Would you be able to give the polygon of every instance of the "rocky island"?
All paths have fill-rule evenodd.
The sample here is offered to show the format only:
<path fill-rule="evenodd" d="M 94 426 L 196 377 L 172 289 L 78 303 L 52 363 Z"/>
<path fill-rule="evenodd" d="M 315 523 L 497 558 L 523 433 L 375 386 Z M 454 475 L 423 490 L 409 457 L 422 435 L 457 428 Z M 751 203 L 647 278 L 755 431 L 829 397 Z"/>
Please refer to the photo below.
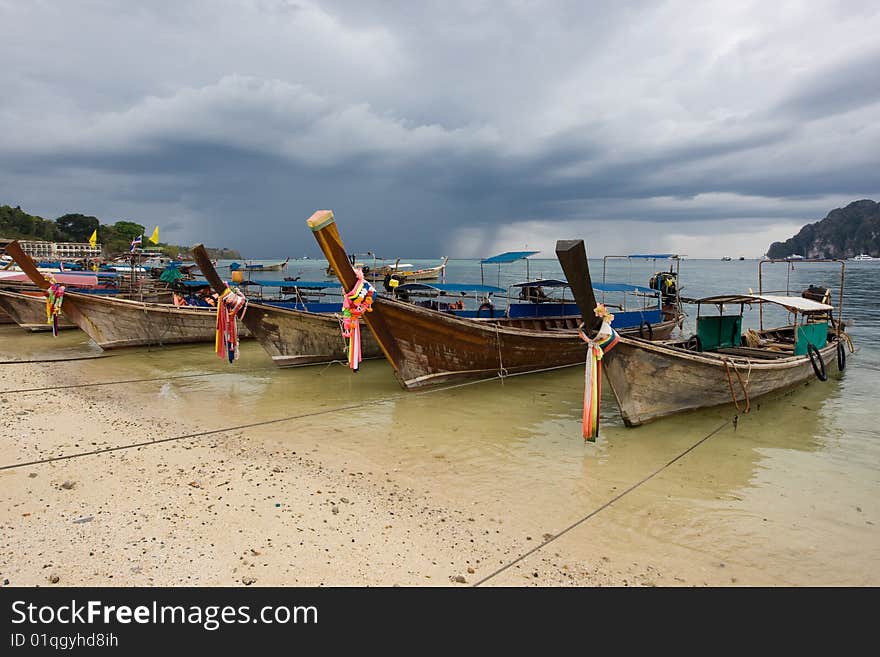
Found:
<path fill-rule="evenodd" d="M 860 254 L 867 254 L 874 257 L 880 256 L 880 203 L 866 199 L 852 202 L 845 207 L 832 210 L 825 218 L 815 223 L 805 225 L 798 234 L 784 242 L 773 242 L 767 252 L 768 257 L 776 259 L 786 258 L 791 255 L 799 255 L 806 258 L 850 258 Z"/>

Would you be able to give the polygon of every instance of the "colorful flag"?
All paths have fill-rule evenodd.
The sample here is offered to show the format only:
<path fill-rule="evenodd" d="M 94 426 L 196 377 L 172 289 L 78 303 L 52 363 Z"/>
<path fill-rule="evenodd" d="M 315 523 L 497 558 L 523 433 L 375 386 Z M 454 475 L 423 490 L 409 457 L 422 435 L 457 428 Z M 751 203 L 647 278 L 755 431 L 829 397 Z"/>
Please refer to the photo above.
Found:
<path fill-rule="evenodd" d="M 97 235 L 97 229 L 95 229 L 88 241 L 92 249 L 96 249 Z"/>
<path fill-rule="evenodd" d="M 132 240 L 130 248 L 130 253 L 134 253 L 136 248 L 142 244 L 142 235 L 138 235 L 135 239 Z"/>
<path fill-rule="evenodd" d="M 157 225 L 149 239 L 154 244 L 158 244 L 159 240 L 159 229 Z"/>

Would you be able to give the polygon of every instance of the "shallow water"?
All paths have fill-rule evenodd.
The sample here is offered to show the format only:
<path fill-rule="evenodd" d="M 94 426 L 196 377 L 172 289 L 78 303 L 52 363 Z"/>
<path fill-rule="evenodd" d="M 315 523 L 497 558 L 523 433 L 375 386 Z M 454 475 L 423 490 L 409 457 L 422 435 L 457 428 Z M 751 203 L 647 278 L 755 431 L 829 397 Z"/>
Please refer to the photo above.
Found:
<path fill-rule="evenodd" d="M 278 439 L 291 448 L 316 448 L 352 463 L 426 488 L 446 503 L 479 509 L 485 523 L 503 522 L 522 531 L 524 552 L 546 533 L 555 534 L 653 474 L 658 473 L 546 548 L 588 561 L 612 552 L 675 574 L 685 583 L 768 585 L 877 585 L 880 581 L 880 448 L 876 404 L 880 391 L 880 312 L 871 297 L 880 280 L 880 267 L 873 263 L 847 263 L 845 311 L 857 349 L 845 371 L 779 396 L 754 402 L 753 410 L 665 468 L 673 460 L 734 416 L 730 406 L 669 418 L 634 430 L 623 427 L 609 391 L 603 396 L 601 436 L 594 445 L 579 437 L 584 375 L 579 367 L 417 394 L 400 390 L 386 361 L 367 361 L 356 376 L 339 364 L 278 371 L 254 341 L 243 344 L 241 360 L 230 366 L 214 356 L 210 345 L 119 351 L 107 358 L 43 365 L 58 372 L 59 381 L 94 382 L 155 378 L 160 380 L 124 385 L 136 391 L 137 412 L 181 418 L 207 430 L 280 418 L 288 420 L 249 429 L 255 440 Z M 757 289 L 757 262 L 683 261 L 683 295 L 692 296 Z M 0 326 L 0 359 L 31 359 L 100 354 L 79 331 L 65 331 L 57 338 Z M 778 264 L 763 288 L 800 290 L 810 283 L 835 283 L 839 276 L 833 267 L 796 265 L 793 271 Z M 616 278 L 644 285 L 656 264 L 625 265 L 615 271 Z M 480 269 L 474 261 L 449 261 L 448 281 L 474 280 Z M 555 261 L 532 261 L 531 275 L 559 276 Z M 319 277 L 325 263 L 291 260 L 291 268 L 312 267 L 302 279 Z M 498 583 L 518 583 L 513 574 L 499 576 Z M 218 373 L 204 377 L 167 379 L 202 372 Z M 757 311 L 751 311 L 746 324 L 757 326 Z M 113 385 L 101 388 L 113 404 Z M 783 312 L 764 321 L 786 321 Z M 694 330 L 691 313 L 684 332 Z M 595 280 L 602 265 L 592 262 Z"/>

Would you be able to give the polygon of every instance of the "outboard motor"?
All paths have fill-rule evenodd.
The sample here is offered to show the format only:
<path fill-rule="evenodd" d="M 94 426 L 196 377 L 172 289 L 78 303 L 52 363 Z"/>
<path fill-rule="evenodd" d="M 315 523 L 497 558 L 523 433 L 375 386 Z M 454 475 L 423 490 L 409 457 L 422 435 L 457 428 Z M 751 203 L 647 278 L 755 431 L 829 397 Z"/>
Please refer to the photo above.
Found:
<path fill-rule="evenodd" d="M 657 272 L 649 279 L 649 288 L 660 291 L 663 304 L 675 303 L 677 293 L 677 274 L 674 272 Z"/>
<path fill-rule="evenodd" d="M 807 289 L 803 291 L 802 296 L 804 298 L 819 302 L 819 303 L 830 304 L 831 296 L 831 290 L 827 287 L 812 285 L 810 285 Z"/>

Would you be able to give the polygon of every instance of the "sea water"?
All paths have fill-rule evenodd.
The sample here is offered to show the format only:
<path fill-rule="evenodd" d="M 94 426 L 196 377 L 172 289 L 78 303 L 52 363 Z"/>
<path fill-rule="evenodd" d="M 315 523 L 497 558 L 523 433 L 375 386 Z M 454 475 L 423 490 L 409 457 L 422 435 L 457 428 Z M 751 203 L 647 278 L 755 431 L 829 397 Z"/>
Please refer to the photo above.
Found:
<path fill-rule="evenodd" d="M 255 341 L 243 342 L 241 359 L 230 365 L 215 357 L 211 344 L 113 351 L 111 357 L 55 364 L 59 382 L 112 382 L 139 378 L 152 381 L 104 386 L 108 401 L 124 384 L 142 409 L 153 409 L 206 430 L 282 417 L 288 420 L 249 431 L 254 440 L 277 440 L 292 450 L 308 448 L 430 491 L 439 500 L 522 531 L 523 551 L 601 508 L 599 513 L 544 548 L 588 563 L 607 554 L 683 575 L 684 584 L 805 585 L 880 585 L 880 443 L 877 402 L 880 397 L 880 312 L 874 299 L 880 280 L 880 265 L 847 262 L 844 314 L 856 347 L 842 375 L 832 364 L 829 379 L 752 402 L 752 411 L 732 425 L 733 405 L 679 415 L 630 430 L 621 424 L 611 392 L 604 391 L 599 440 L 586 444 L 580 434 L 584 373 L 580 367 L 421 393 L 401 391 L 387 361 L 367 361 L 355 375 L 341 364 L 277 370 Z M 681 261 L 681 293 L 688 297 L 758 291 L 758 261 L 685 260 Z M 0 360 L 100 355 L 100 351 L 78 330 L 62 332 L 58 338 L 1 326 Z M 811 283 L 830 287 L 838 304 L 839 265 L 764 265 L 763 289 L 798 294 Z M 608 261 L 607 280 L 645 285 L 653 272 L 669 268 L 668 261 Z M 287 271 L 261 273 L 260 279 L 300 275 L 302 280 L 324 280 L 325 261 L 290 261 Z M 525 279 L 525 266 L 512 266 L 484 268 L 484 283 L 503 287 Z M 448 282 L 480 282 L 479 261 L 449 260 L 446 276 Z M 557 261 L 531 259 L 530 277 L 561 277 Z M 764 325 L 786 323 L 786 312 L 765 310 Z M 691 306 L 681 334 L 693 334 L 696 308 Z M 759 311 L 746 308 L 746 326 L 759 326 Z M 594 281 L 601 280 L 603 261 L 590 261 Z M 516 574 L 508 573 L 498 583 L 517 584 Z M 436 261 L 407 260 L 417 266 L 432 266 Z M 209 372 L 205 377 L 169 378 Z"/>

